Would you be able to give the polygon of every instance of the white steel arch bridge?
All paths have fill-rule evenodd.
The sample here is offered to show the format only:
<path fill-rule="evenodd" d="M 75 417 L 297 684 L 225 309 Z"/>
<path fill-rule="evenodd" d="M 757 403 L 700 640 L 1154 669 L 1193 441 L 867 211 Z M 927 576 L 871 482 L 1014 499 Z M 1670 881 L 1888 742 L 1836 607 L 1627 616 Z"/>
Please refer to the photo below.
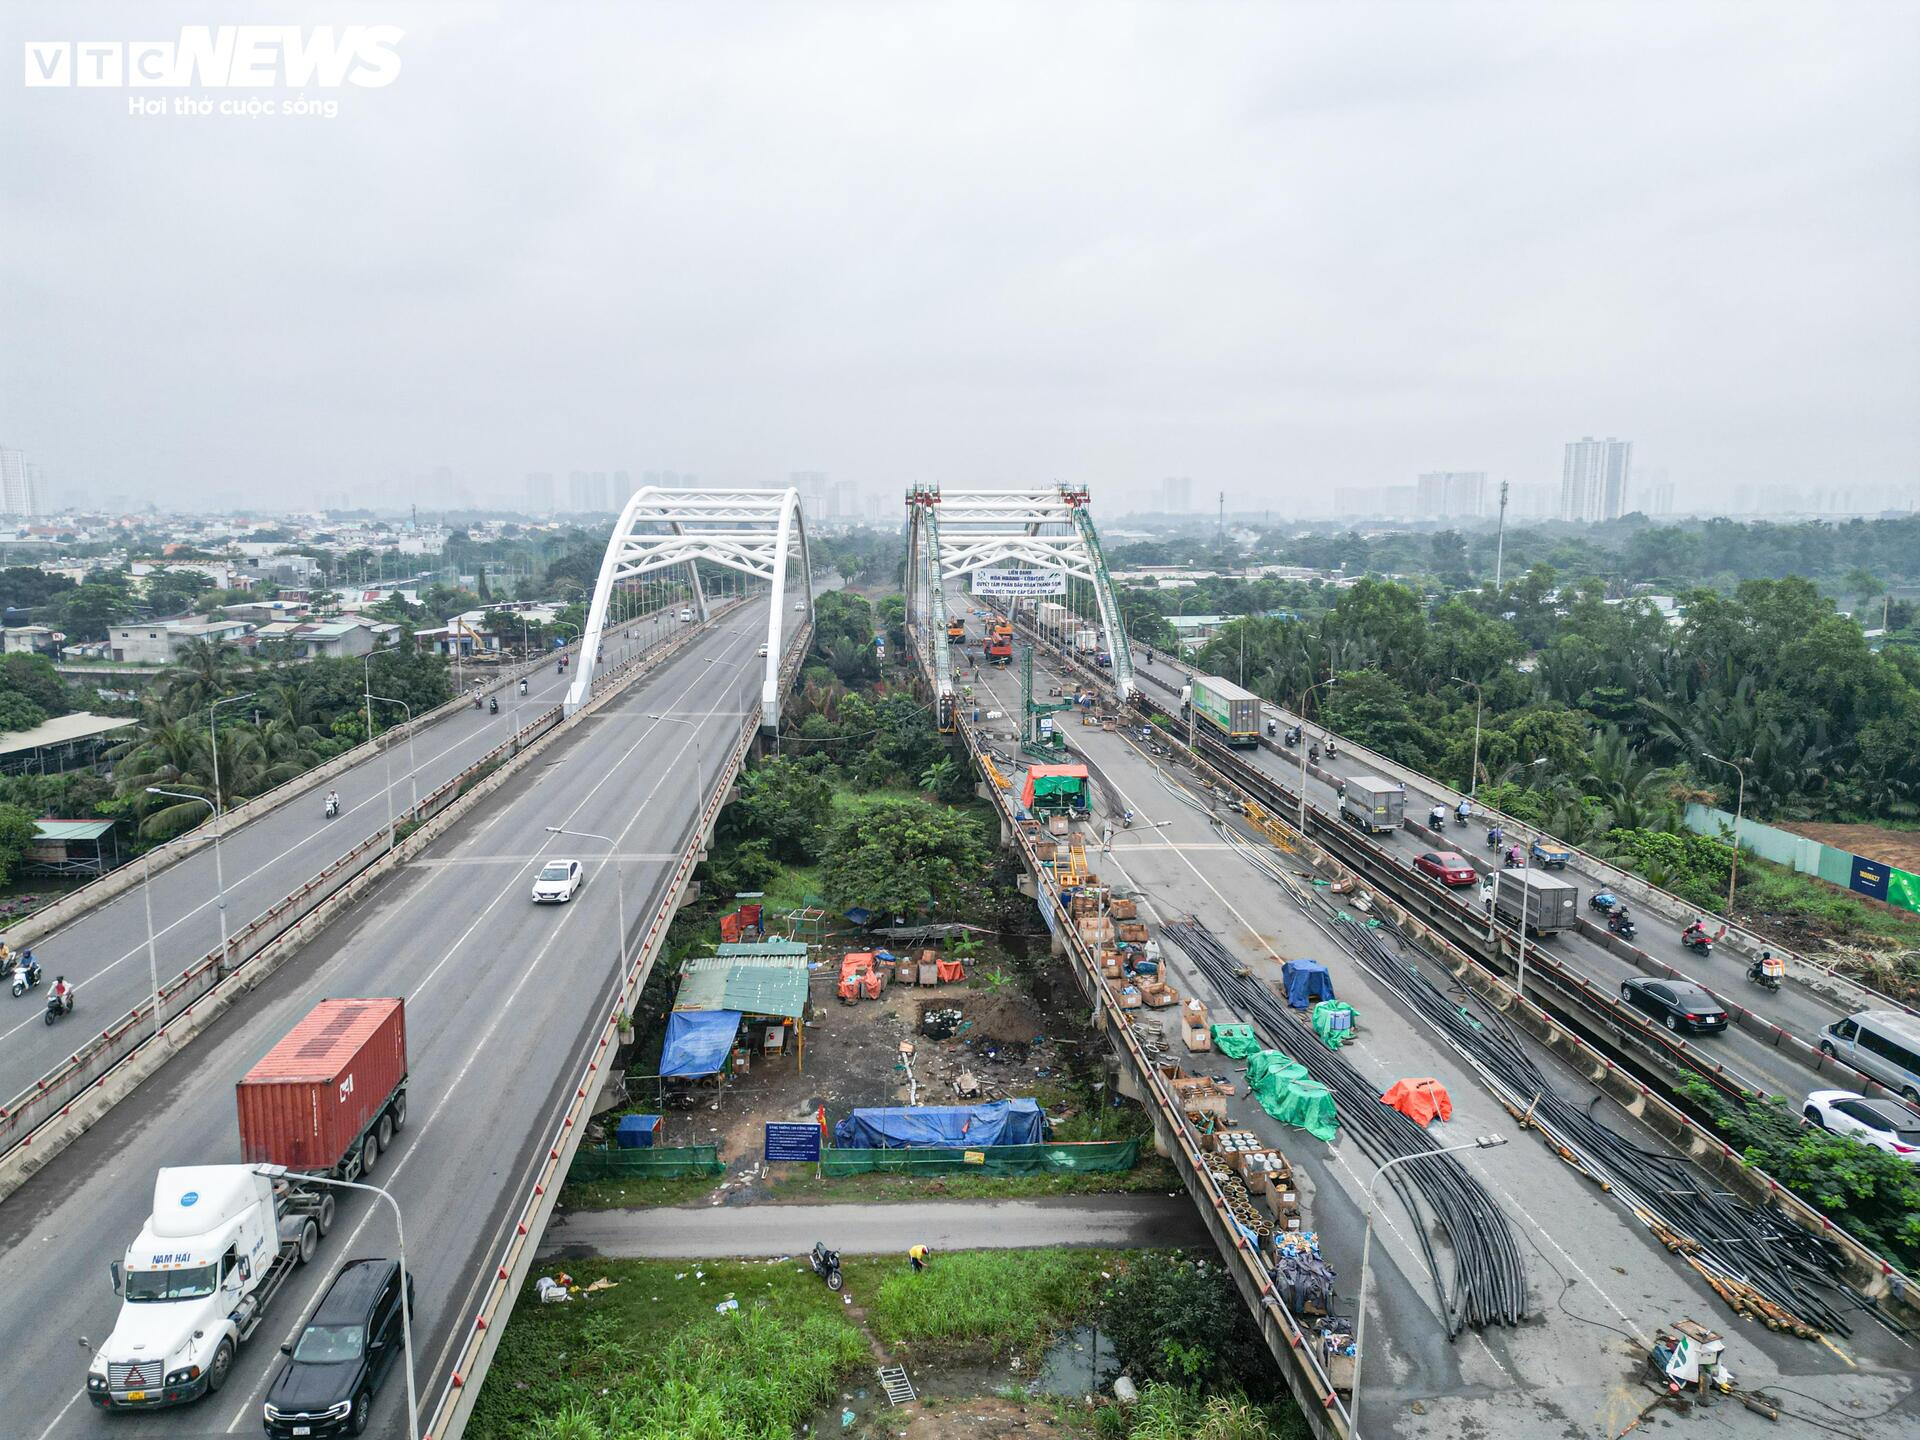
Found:
<path fill-rule="evenodd" d="M 698 620 L 708 619 L 708 606 L 696 563 L 703 560 L 768 582 L 771 591 L 762 693 L 763 727 L 777 730 L 781 697 L 780 672 L 787 612 L 783 594 L 790 557 L 800 572 L 806 622 L 812 622 L 814 598 L 805 524 L 798 490 L 670 489 L 646 485 L 630 497 L 617 520 L 596 581 L 576 674 L 564 704 L 569 715 L 588 700 L 613 594 L 624 582 L 684 565 Z"/>
<path fill-rule="evenodd" d="M 1077 580 L 1100 632 L 1121 699 L 1131 697 L 1136 685 L 1121 612 L 1091 515 L 1087 490 L 1065 485 L 997 490 L 944 490 L 936 485 L 915 485 L 907 493 L 908 527 L 907 620 L 931 648 L 940 728 L 953 729 L 955 694 L 946 630 L 948 621 L 944 582 L 988 572 L 975 591 L 1004 598 L 1010 610 L 1048 592 L 1067 598 L 1068 587 Z M 1005 571 L 1030 572 L 1036 584 L 1026 588 L 1000 574 Z M 1047 592 L 1048 577 L 1058 577 L 1059 591 Z M 1004 583 L 1015 588 L 1002 591 L 983 588 Z"/>

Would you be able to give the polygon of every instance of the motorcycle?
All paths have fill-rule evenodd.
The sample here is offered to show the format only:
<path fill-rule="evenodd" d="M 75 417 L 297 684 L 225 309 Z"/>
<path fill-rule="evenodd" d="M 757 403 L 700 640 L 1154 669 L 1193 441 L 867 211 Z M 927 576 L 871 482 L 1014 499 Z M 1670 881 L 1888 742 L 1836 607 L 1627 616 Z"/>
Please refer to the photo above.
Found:
<path fill-rule="evenodd" d="M 1589 904 L 1591 909 L 1606 914 L 1611 915 L 1618 906 L 1620 901 L 1611 893 L 1606 891 L 1598 891 L 1590 897 Z"/>
<path fill-rule="evenodd" d="M 1448 812 L 1442 807 L 1436 807 L 1429 814 L 1430 827 L 1436 831 L 1442 831 L 1447 826 Z"/>
<path fill-rule="evenodd" d="M 1697 953 L 1704 958 L 1710 957 L 1714 940 L 1713 936 L 1708 934 L 1703 926 L 1695 925 L 1689 927 L 1681 932 L 1680 939 L 1684 947 Z"/>
<path fill-rule="evenodd" d="M 1308 755 L 1309 763 L 1318 764 L 1320 757 L 1320 749 L 1317 743 L 1309 745 Z"/>
<path fill-rule="evenodd" d="M 1336 758 L 1338 754 L 1337 743 L 1330 738 L 1327 743 L 1326 748 L 1326 752 L 1329 759 Z"/>
<path fill-rule="evenodd" d="M 45 1024 L 50 1026 L 73 1012 L 76 990 L 70 986 L 64 996 L 48 995 L 45 1015 Z"/>
<path fill-rule="evenodd" d="M 29 957 L 21 961 L 16 961 L 13 971 L 11 991 L 14 998 L 19 998 L 41 983 L 42 975 L 40 966 Z"/>
<path fill-rule="evenodd" d="M 1489 850 L 1495 852 L 1501 851 L 1505 844 L 1504 831 L 1498 827 L 1494 827 L 1487 832 L 1486 841 Z"/>
<path fill-rule="evenodd" d="M 479 710 L 483 708 L 483 704 L 482 697 L 477 693 L 473 695 L 473 708 Z"/>
<path fill-rule="evenodd" d="M 1607 925 L 1608 931 L 1627 941 L 1632 941 L 1637 933 L 1636 924 L 1624 910 L 1617 910 L 1609 918 Z"/>
<path fill-rule="evenodd" d="M 499 709 L 497 697 L 489 697 L 488 705 L 489 713 L 497 715 Z"/>
<path fill-rule="evenodd" d="M 1122 822 L 1123 828 L 1131 828 L 1134 816 L 1130 808 L 1123 811 Z"/>
<path fill-rule="evenodd" d="M 519 683 L 519 693 L 523 696 L 528 695 L 528 681 L 523 677 Z"/>
<path fill-rule="evenodd" d="M 1524 868 L 1525 860 L 1517 846 L 1508 849 L 1502 859 L 1503 869 L 1517 869 Z"/>
<path fill-rule="evenodd" d="M 837 1251 L 825 1247 L 824 1242 L 816 1242 L 810 1254 L 810 1264 L 815 1274 L 823 1278 L 830 1291 L 839 1292 L 843 1285 L 840 1256 Z"/>
<path fill-rule="evenodd" d="M 1746 978 L 1751 982 L 1759 985 L 1771 992 L 1779 992 L 1785 968 L 1784 962 L 1776 958 L 1769 952 L 1763 952 L 1762 956 L 1753 961 L 1746 972 Z"/>
<path fill-rule="evenodd" d="M 340 807 L 338 799 L 330 796 L 326 799 L 324 806 L 325 818 L 329 820 L 337 817 Z"/>
<path fill-rule="evenodd" d="M 1301 736 L 1297 727 L 1288 731 L 1283 738 L 1284 745 L 1288 748 L 1296 748 L 1300 742 Z"/>

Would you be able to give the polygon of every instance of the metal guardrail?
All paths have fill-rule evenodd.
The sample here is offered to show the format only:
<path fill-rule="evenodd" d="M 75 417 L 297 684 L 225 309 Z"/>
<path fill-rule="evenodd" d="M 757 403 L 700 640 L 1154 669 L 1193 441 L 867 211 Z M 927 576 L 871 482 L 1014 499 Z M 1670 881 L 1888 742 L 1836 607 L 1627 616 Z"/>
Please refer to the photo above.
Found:
<path fill-rule="evenodd" d="M 530 1190 L 517 1213 L 500 1256 L 483 1284 L 478 1308 L 456 1350 L 447 1376 L 426 1422 L 422 1440 L 459 1440 L 469 1419 L 500 1337 L 535 1257 L 538 1243 L 557 1203 L 562 1184 L 584 1137 L 593 1104 L 606 1078 L 602 1067 L 617 1048 L 620 1025 L 638 1000 L 714 824 L 728 800 L 732 784 L 758 736 L 761 707 L 757 701 L 748 710 L 711 798 L 702 806 L 701 819 L 677 861 L 659 905 L 606 1002 L 607 1013 L 589 1049 L 572 1095 L 567 1099 L 545 1155 L 536 1162 Z M 795 635 L 796 644 L 781 665 L 782 679 L 797 671 L 811 632 L 810 625 Z M 577 713 L 589 714 L 595 699 Z"/>
<path fill-rule="evenodd" d="M 399 824 L 424 823 L 445 810 L 493 768 L 563 722 L 561 706 L 544 711 L 420 800 L 418 807 L 395 814 L 392 834 L 385 824 L 228 938 L 225 948 L 215 948 L 160 985 L 158 1012 L 151 996 L 114 1021 L 0 1109 L 0 1160 L 32 1142 L 39 1130 L 64 1119 L 126 1060 L 179 1023 L 192 1024 L 195 1007 L 288 933 L 393 849 Z M 633 672 L 674 654 L 695 631 L 688 631 L 656 651 L 645 651 L 596 679 L 595 696 L 602 696 Z M 156 1015 L 166 1017 L 156 1030 Z"/>
<path fill-rule="evenodd" d="M 1155 1119 L 1190 1194 L 1205 1202 L 1200 1211 L 1222 1253 L 1230 1259 L 1229 1270 L 1284 1372 L 1303 1413 L 1337 1440 L 1350 1434 L 1350 1418 L 1309 1337 L 1285 1306 L 1249 1242 L 1233 1220 L 1213 1172 L 1205 1165 L 1182 1108 L 1139 1039 L 1129 1013 L 1101 1001 L 1106 992 L 1097 958 L 1073 926 L 1048 867 L 1042 864 L 1030 838 L 1016 821 L 1010 792 L 990 778 L 988 789 L 1041 894 L 1060 918 L 1057 933 L 1073 960 L 1084 991 L 1094 998 L 1095 1012 L 1115 1050 L 1132 1069 L 1134 1082 L 1156 1112 Z M 999 775 L 972 720 L 962 717 L 958 730 L 983 776 Z M 923 673 L 931 673 L 923 642 L 913 646 Z"/>

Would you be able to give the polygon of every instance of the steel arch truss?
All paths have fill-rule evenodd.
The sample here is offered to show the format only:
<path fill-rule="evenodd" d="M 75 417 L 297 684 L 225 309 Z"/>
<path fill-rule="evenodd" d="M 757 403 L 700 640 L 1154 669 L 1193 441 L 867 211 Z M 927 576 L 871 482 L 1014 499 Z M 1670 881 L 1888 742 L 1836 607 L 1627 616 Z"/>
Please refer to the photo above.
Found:
<path fill-rule="evenodd" d="M 806 531 L 797 490 L 670 490 L 648 485 L 633 494 L 618 518 L 597 579 L 576 675 L 565 702 L 570 715 L 589 697 L 612 592 L 623 582 L 658 571 L 686 566 L 699 620 L 708 619 L 708 605 L 698 578 L 697 561 L 705 561 L 766 580 L 771 589 L 762 704 L 763 724 L 771 729 L 779 724 L 780 674 L 786 613 L 784 589 L 790 554 L 796 547 L 808 623 L 813 620 L 813 597 Z"/>
<path fill-rule="evenodd" d="M 1122 618 L 1084 491 L 1063 485 L 1006 490 L 943 490 L 937 486 L 915 486 L 907 495 L 909 518 L 909 619 L 931 638 L 937 693 L 943 703 L 951 700 L 953 689 L 945 642 L 946 615 L 942 583 L 982 569 L 1004 567 L 1056 570 L 1089 583 L 1095 596 L 1116 687 L 1123 699 L 1131 697 L 1135 684 Z"/>

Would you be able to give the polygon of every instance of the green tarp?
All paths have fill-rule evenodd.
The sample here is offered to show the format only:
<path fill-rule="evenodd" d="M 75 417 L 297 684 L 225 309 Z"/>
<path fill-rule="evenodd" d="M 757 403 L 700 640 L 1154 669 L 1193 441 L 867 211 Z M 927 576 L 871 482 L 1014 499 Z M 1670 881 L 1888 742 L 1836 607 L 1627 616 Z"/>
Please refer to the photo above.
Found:
<path fill-rule="evenodd" d="M 724 1172 L 725 1166 L 718 1158 L 717 1145 L 673 1148 L 583 1149 L 576 1154 L 566 1177 L 569 1183 L 609 1179 L 677 1178 L 684 1176 L 716 1176 Z"/>
<path fill-rule="evenodd" d="M 1310 1015 L 1310 1022 L 1315 1032 L 1329 1049 L 1336 1050 L 1353 1037 L 1353 1028 L 1357 1023 L 1357 1015 L 1347 1003 L 1336 1001 L 1324 1001 L 1314 1006 Z"/>
<path fill-rule="evenodd" d="M 1215 1050 L 1232 1059 L 1244 1059 L 1258 1052 L 1260 1048 L 1258 1040 L 1251 1026 L 1238 1024 L 1217 1024 L 1210 1027 Z"/>
<path fill-rule="evenodd" d="M 1250 1091 L 1263 1110 L 1276 1120 L 1304 1129 L 1322 1140 L 1333 1141 L 1338 1130 L 1334 1101 L 1326 1087 L 1311 1080 L 1305 1067 L 1279 1051 L 1262 1051 L 1250 1057 L 1246 1073 Z"/>
<path fill-rule="evenodd" d="M 997 1175 L 1114 1172 L 1130 1170 L 1138 1163 L 1142 1139 L 1137 1137 L 1124 1141 L 1056 1144 L 999 1145 L 972 1150 L 932 1148 L 892 1149 L 828 1148 L 822 1152 L 822 1172 L 829 1176 L 857 1174 L 872 1171 L 912 1174 L 976 1173 Z"/>

